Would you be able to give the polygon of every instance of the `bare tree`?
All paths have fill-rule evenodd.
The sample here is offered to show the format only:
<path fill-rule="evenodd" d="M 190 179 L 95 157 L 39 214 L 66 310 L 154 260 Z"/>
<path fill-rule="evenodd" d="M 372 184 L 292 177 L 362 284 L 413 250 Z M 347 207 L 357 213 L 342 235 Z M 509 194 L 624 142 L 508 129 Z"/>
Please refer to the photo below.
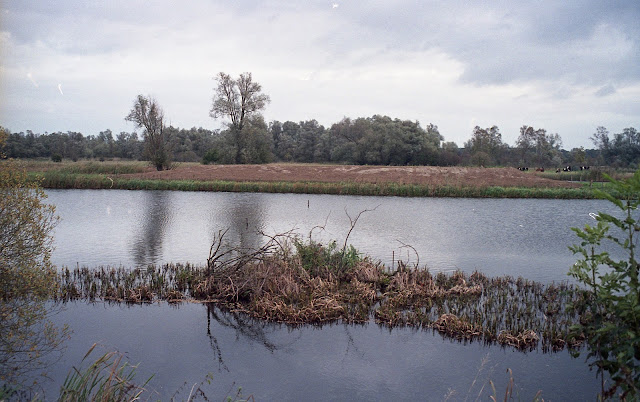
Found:
<path fill-rule="evenodd" d="M 171 160 L 170 143 L 170 130 L 164 131 L 164 116 L 163 111 L 156 100 L 149 96 L 138 95 L 130 112 L 124 119 L 135 123 L 137 128 L 144 128 L 145 154 L 151 164 L 155 166 L 158 171 L 170 168 Z"/>
<path fill-rule="evenodd" d="M 251 73 L 247 72 L 241 74 L 237 79 L 233 79 L 230 75 L 220 72 L 216 78 L 218 84 L 213 97 L 213 104 L 209 115 L 214 118 L 227 117 L 231 120 L 229 127 L 232 132 L 235 148 L 236 146 L 236 163 L 240 163 L 242 152 L 246 145 L 245 139 L 243 135 L 243 129 L 248 118 L 262 110 L 270 101 L 269 96 L 261 92 L 262 88 L 260 84 L 253 81 Z"/>

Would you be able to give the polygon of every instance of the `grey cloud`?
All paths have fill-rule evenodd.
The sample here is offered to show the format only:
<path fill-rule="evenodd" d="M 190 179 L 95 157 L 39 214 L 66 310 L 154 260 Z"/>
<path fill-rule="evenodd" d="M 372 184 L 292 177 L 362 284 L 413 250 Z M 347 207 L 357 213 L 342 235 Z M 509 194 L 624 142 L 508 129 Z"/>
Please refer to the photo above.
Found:
<path fill-rule="evenodd" d="M 595 96 L 602 97 L 616 93 L 616 90 L 614 86 L 610 84 L 609 84 L 602 87 L 595 92 Z"/>
<path fill-rule="evenodd" d="M 636 67 L 640 56 L 640 29 L 637 24 L 640 13 L 636 0 L 613 3 L 594 1 L 544 1 L 526 5 L 520 2 L 489 3 L 481 5 L 458 1 L 441 3 L 405 1 L 401 2 L 375 2 L 368 6 L 352 5 L 344 7 L 352 20 L 363 31 L 374 32 L 369 40 L 395 47 L 406 48 L 439 48 L 465 64 L 464 82 L 479 84 L 497 84 L 535 79 L 567 80 L 573 84 L 603 85 L 611 79 L 621 84 L 640 80 L 640 70 Z M 605 40 L 613 38 L 597 38 L 598 30 L 603 28 L 618 34 L 631 48 L 616 61 L 607 54 L 591 54 L 583 47 L 598 45 L 594 40 Z M 351 46 L 365 45 L 354 37 Z M 603 48 L 612 44 L 602 42 Z"/>

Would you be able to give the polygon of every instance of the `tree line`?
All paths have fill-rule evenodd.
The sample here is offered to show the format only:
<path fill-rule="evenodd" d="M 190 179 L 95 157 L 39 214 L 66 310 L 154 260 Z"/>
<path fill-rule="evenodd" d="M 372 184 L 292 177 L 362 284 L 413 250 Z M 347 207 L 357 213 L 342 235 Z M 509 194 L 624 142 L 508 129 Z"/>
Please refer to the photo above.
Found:
<path fill-rule="evenodd" d="M 227 120 L 225 130 L 211 130 L 200 128 L 183 129 L 164 125 L 164 111 L 155 99 L 141 95 L 136 96 L 131 112 L 124 118 L 143 132 L 122 132 L 116 135 L 109 130 L 86 136 L 77 132 L 35 134 L 31 131 L 9 134 L 5 148 L 7 156 L 17 158 L 44 158 L 77 160 L 83 158 L 104 160 L 114 158 L 147 160 L 159 170 L 168 169 L 174 161 L 231 164 L 282 162 L 362 164 L 373 165 L 439 165 L 512 166 L 552 168 L 569 165 L 602 165 L 637 168 L 640 162 L 640 137 L 635 128 L 629 127 L 611 137 L 605 127 L 598 127 L 591 137 L 595 149 L 574 148 L 569 151 L 563 149 L 561 136 L 524 124 L 514 146 L 504 143 L 498 126 L 473 128 L 470 139 L 460 147 L 454 142 L 446 142 L 434 123 L 422 128 L 419 122 L 376 115 L 371 117 L 345 118 L 327 128 L 313 120 L 295 122 L 265 121 L 261 112 L 271 100 L 249 73 L 240 74 L 236 79 L 221 71 L 217 76 L 210 116 Z"/>
<path fill-rule="evenodd" d="M 243 149 L 239 153 L 230 130 L 212 130 L 194 127 L 187 129 L 170 126 L 163 129 L 170 140 L 167 148 L 171 153 L 171 160 L 176 162 L 235 163 L 258 163 L 279 162 L 367 164 L 372 165 L 503 166 L 556 167 L 567 165 L 601 165 L 636 168 L 640 165 L 640 137 L 633 127 L 627 128 L 621 133 L 609 137 L 607 130 L 600 126 L 592 138 L 598 138 L 594 149 L 575 148 L 569 151 L 562 149 L 554 139 L 542 134 L 544 129 L 533 130 L 529 125 L 525 131 L 540 133 L 536 138 L 524 137 L 513 146 L 503 143 L 497 127 L 484 128 L 476 127 L 471 137 L 461 148 L 454 142 L 444 141 L 436 126 L 430 124 L 424 129 L 416 122 L 376 115 L 368 118 L 344 119 L 326 129 L 315 120 L 295 122 L 272 121 L 268 124 L 260 117 L 253 118 L 241 133 L 247 137 Z M 153 160 L 144 154 L 145 140 L 135 132 L 121 132 L 117 135 L 108 129 L 96 135 L 85 135 L 73 131 L 38 134 L 31 131 L 8 134 L 5 153 L 9 158 L 95 159 L 100 160 L 118 159 Z"/>

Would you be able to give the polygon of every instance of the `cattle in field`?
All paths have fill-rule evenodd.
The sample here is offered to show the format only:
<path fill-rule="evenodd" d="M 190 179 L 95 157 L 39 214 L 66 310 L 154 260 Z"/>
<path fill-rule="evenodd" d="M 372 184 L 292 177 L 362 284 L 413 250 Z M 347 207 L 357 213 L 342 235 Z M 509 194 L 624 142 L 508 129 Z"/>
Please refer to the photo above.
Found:
<path fill-rule="evenodd" d="M 536 168 L 536 172 L 543 172 L 545 171 L 544 167 L 538 167 L 540 168 Z"/>
<path fill-rule="evenodd" d="M 580 170 L 589 170 L 590 166 L 580 166 Z"/>
<path fill-rule="evenodd" d="M 523 171 L 528 171 L 528 167 L 518 167 L 518 170 Z"/>
<path fill-rule="evenodd" d="M 569 172 L 573 170 L 572 169 L 571 166 L 567 166 L 563 168 L 564 173 L 565 172 Z"/>

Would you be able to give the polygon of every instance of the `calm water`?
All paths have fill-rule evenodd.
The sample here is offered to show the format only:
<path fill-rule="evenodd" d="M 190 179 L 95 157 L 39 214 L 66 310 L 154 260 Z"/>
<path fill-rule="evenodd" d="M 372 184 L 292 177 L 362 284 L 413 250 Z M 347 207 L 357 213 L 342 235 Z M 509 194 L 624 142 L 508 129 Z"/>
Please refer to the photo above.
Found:
<path fill-rule="evenodd" d="M 99 190 L 48 191 L 49 199 L 63 219 L 55 231 L 56 243 L 53 259 L 57 265 L 111 265 L 138 266 L 152 263 L 183 262 L 205 263 L 214 236 L 221 230 L 229 229 L 227 237 L 232 244 L 248 247 L 259 245 L 264 238 L 258 231 L 271 235 L 292 230 L 306 238 L 315 226 L 324 226 L 324 230 L 315 228 L 311 236 L 320 241 L 336 240 L 341 244 L 348 233 L 350 222 L 360 211 L 373 210 L 362 214 L 348 240 L 361 251 L 389 265 L 398 258 L 425 265 L 434 271 L 448 271 L 458 269 L 469 272 L 477 269 L 489 275 L 504 275 L 521 276 L 545 282 L 568 280 L 566 272 L 575 260 L 567 246 L 576 242 L 577 238 L 570 228 L 594 222 L 589 216 L 590 212 L 610 209 L 606 202 L 588 200 L 476 199 L 366 197 L 315 195 Z M 402 245 L 411 245 L 417 252 L 418 256 L 409 248 Z"/>
<path fill-rule="evenodd" d="M 202 382 L 208 372 L 213 373 L 213 383 L 204 390 L 216 401 L 241 386 L 245 395 L 252 394 L 259 400 L 441 400 L 452 391 L 452 400 L 486 399 L 492 393 L 488 381 L 493 379 L 500 395 L 508 380 L 507 368 L 512 368 L 521 399 L 531 399 L 539 389 L 546 400 L 594 400 L 599 383 L 582 358 L 572 359 L 566 351 L 558 354 L 525 353 L 477 343 L 467 344 L 446 340 L 428 331 L 401 329 L 388 330 L 373 323 L 364 326 L 344 325 L 293 328 L 253 321 L 200 304 L 133 306 L 103 304 L 71 303 L 55 318 L 58 323 L 68 323 L 74 332 L 62 359 L 55 365 L 47 391 L 52 395 L 70 367 L 79 362 L 93 342 L 100 342 L 108 350 L 121 350 L 132 363 L 140 362 L 140 379 L 156 373 L 151 385 L 163 400 L 181 389 L 178 399 L 186 398 L 193 384 Z M 460 269 L 469 272 L 478 269 L 490 275 L 510 274 L 546 282 L 567 280 L 566 271 L 575 259 L 566 247 L 577 240 L 570 228 L 593 222 L 588 213 L 609 209 L 608 204 L 598 201 L 429 199 L 230 193 L 206 193 L 102 191 L 47 191 L 62 220 L 55 232 L 56 248 L 52 258 L 57 265 L 118 265 L 133 266 L 167 262 L 205 262 L 214 234 L 229 227 L 228 239 L 235 244 L 254 247 L 263 241 L 257 231 L 272 234 L 293 230 L 306 238 L 313 226 L 324 226 L 324 230 L 313 230 L 313 239 L 344 241 L 351 219 L 365 209 L 376 209 L 362 214 L 349 239 L 359 250 L 388 264 L 398 258 L 417 262 L 416 254 L 402 244 L 412 245 L 419 255 L 420 263 L 435 271 Z"/>

